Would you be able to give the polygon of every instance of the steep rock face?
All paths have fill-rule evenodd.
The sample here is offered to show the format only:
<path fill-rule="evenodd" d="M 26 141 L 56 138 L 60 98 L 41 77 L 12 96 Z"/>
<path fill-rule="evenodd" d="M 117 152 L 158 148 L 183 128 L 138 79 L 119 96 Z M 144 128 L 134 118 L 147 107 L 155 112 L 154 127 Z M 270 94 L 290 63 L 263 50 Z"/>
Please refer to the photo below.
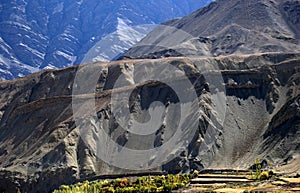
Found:
<path fill-rule="evenodd" d="M 181 19 L 172 21 L 165 23 L 166 27 L 159 27 L 146 36 L 142 41 L 125 53 L 124 58 L 156 58 L 170 56 L 182 56 L 195 55 L 214 56 L 236 54 L 246 54 L 268 52 L 296 52 L 300 50 L 299 43 L 299 18 L 300 10 L 299 1 L 295 0 L 272 0 L 268 1 L 260 0 L 247 1 L 231 0 L 217 0 L 208 5 Z"/>
<path fill-rule="evenodd" d="M 60 1 L 56 0 L 52 1 L 26 0 L 1 1 L 0 9 L 0 79 L 12 79 L 18 77 L 47 68 L 59 68 L 81 63 L 86 53 L 98 42 L 107 35 L 117 30 L 124 25 L 132 26 L 146 24 L 157 24 L 166 20 L 183 16 L 207 4 L 210 1 L 185 0 L 187 1 L 165 0 L 157 2 L 141 1 L 137 3 L 132 0 L 123 1 L 119 0 L 112 1 L 106 0 L 101 1 L 93 0 Z M 122 48 L 127 49 L 142 38 L 149 31 L 139 30 L 133 32 L 127 32 L 125 40 L 131 42 L 129 46 Z M 118 34 L 118 38 L 124 36 L 124 32 Z M 120 49 L 117 51 L 124 51 Z"/>
<path fill-rule="evenodd" d="M 194 169 L 211 168 L 247 168 L 251 166 L 256 158 L 273 162 L 275 166 L 283 164 L 289 165 L 300 152 L 299 141 L 300 54 L 267 53 L 263 54 L 217 57 L 174 58 L 150 60 L 126 60 L 110 63 L 102 71 L 95 89 L 89 90 L 75 96 L 84 101 L 94 98 L 96 102 L 94 108 L 90 108 L 83 103 L 82 108 L 87 115 L 82 118 L 82 124 L 76 124 L 72 110 L 72 93 L 73 83 L 79 66 L 58 70 L 48 70 L 33 74 L 16 80 L 0 82 L 0 131 L 0 186 L 2 191 L 13 192 L 19 187 L 28 192 L 43 192 L 51 190 L 62 184 L 67 184 L 78 180 L 105 174 L 116 174 L 134 171 L 122 169 L 109 165 L 98 158 L 91 145 L 97 137 L 88 133 L 82 136 L 81 129 L 94 130 L 97 119 L 101 128 L 116 142 L 123 147 L 142 150 L 159 147 L 165 144 L 172 138 L 176 122 L 174 118 L 179 108 L 172 108 L 172 105 L 181 104 L 192 101 L 192 111 L 185 113 L 188 120 L 194 119 L 198 121 L 187 121 L 184 127 L 185 131 L 193 127 L 194 122 L 199 122 L 196 132 L 187 148 L 173 150 L 181 152 L 176 158 L 165 163 L 155 169 L 159 171 L 164 170 L 170 172 L 182 172 Z M 134 119 L 144 122 L 149 119 L 148 111 L 152 108 L 166 107 L 165 116 L 162 127 L 148 136 L 139 136 L 124 130 L 116 120 L 111 104 L 112 92 L 117 91 L 122 93 L 130 88 L 122 86 L 115 87 L 118 75 L 125 75 L 127 81 L 136 88 L 125 108 L 129 108 L 132 116 L 128 122 Z M 139 83 L 134 82 L 133 72 L 138 71 L 139 64 L 158 66 L 162 63 L 166 63 L 183 70 L 196 89 L 197 100 L 180 102 L 174 91 L 164 84 L 151 81 Z M 74 85 L 83 87 L 88 86 L 93 79 L 92 73 L 105 63 L 96 63 L 86 65 L 92 74 L 83 78 L 82 85 Z M 118 156 L 119 150 L 111 150 L 110 165 L 120 159 Z M 226 102 L 217 96 L 219 86 L 226 88 Z M 160 159 L 169 155 L 154 155 L 153 160 L 149 160 L 148 167 Z M 120 160 L 129 165 L 134 163 L 126 163 L 129 158 L 125 156 Z M 216 79 L 217 73 L 221 73 L 223 82 Z M 95 116 L 88 116 L 93 109 L 97 112 Z M 91 140 L 90 144 L 84 142 L 85 137 Z M 175 84 L 180 84 L 181 79 L 175 79 Z M 143 73 L 153 73 L 150 68 Z M 221 106 L 226 107 L 225 111 L 216 107 Z M 217 69 L 209 70 L 211 66 L 217 66 Z M 153 101 L 161 101 L 152 106 Z M 294 172 L 300 170 L 298 165 Z"/>

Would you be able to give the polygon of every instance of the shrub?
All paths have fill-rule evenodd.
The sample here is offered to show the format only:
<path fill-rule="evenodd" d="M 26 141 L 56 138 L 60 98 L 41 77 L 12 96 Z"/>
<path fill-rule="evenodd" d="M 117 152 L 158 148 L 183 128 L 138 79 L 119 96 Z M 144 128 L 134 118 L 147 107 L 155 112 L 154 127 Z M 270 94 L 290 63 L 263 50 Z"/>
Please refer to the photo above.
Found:
<path fill-rule="evenodd" d="M 271 177 L 274 173 L 271 171 L 262 171 L 261 168 L 261 164 L 259 159 L 256 159 L 255 162 L 255 166 L 256 172 L 254 176 L 252 178 L 256 180 L 266 180 L 270 178 L 270 175 Z"/>
<path fill-rule="evenodd" d="M 268 171 L 265 171 L 261 172 L 259 179 L 260 180 L 265 180 L 269 179 L 269 172 Z"/>
<path fill-rule="evenodd" d="M 105 187 L 101 189 L 100 192 L 101 193 L 114 193 L 115 191 L 113 187 Z"/>
<path fill-rule="evenodd" d="M 164 191 L 169 192 L 173 189 L 172 186 L 173 185 L 168 184 L 164 184 L 163 189 Z"/>
<path fill-rule="evenodd" d="M 199 173 L 199 171 L 198 170 L 194 170 L 193 173 L 193 177 L 198 177 Z"/>
<path fill-rule="evenodd" d="M 150 186 L 150 192 L 157 192 L 157 187 L 155 185 L 151 185 L 153 186 Z"/>

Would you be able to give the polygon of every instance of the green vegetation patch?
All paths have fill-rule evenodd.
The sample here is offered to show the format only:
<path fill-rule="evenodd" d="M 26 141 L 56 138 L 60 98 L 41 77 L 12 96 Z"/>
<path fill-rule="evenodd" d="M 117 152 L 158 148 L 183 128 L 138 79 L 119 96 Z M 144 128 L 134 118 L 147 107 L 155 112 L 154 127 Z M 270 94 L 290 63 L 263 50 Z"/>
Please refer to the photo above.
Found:
<path fill-rule="evenodd" d="M 126 178 L 120 179 L 120 178 L 113 180 L 105 180 L 93 181 L 91 182 L 87 181 L 73 185 L 68 186 L 62 185 L 59 189 L 54 191 L 53 193 L 146 193 L 167 192 L 171 192 L 172 190 L 176 190 L 180 189 L 184 187 L 188 184 L 190 179 L 194 178 L 196 176 L 195 174 L 173 175 L 170 174 L 165 176 L 148 176 L 133 178 L 129 178 L 131 179 Z"/>

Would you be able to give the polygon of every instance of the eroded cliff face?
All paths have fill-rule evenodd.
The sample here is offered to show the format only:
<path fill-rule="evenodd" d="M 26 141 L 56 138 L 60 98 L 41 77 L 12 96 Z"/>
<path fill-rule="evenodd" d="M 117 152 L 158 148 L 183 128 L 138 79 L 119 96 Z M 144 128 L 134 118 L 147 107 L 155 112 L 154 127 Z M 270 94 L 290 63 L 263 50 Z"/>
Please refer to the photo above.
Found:
<path fill-rule="evenodd" d="M 173 149 L 181 152 L 176 158 L 153 169 L 158 171 L 179 172 L 205 168 L 249 168 L 256 158 L 273 162 L 275 166 L 285 164 L 287 168 L 300 152 L 299 142 L 300 138 L 299 120 L 300 114 L 300 54 L 286 53 L 267 53 L 263 54 L 216 57 L 172 58 L 148 60 L 123 60 L 106 64 L 102 63 L 87 64 L 91 73 L 98 72 L 92 68 L 104 67 L 98 77 L 96 88 L 77 96 L 71 95 L 76 87 L 88 87 L 94 76 L 85 76 L 81 86 L 73 84 L 78 69 L 86 66 L 69 67 L 65 69 L 44 71 L 11 81 L 0 81 L 0 168 L 0 186 L 2 191 L 13 192 L 19 187 L 25 192 L 47 192 L 62 184 L 71 183 L 77 180 L 104 174 L 117 174 L 131 171 L 111 166 L 118 158 L 119 150 L 111 150 L 110 165 L 98 158 L 92 147 L 97 138 L 92 133 L 82 136 L 82 129 L 91 130 L 102 129 L 114 141 L 122 147 L 142 150 L 160 147 L 173 137 L 177 122 L 175 118 L 182 104 L 191 103 L 191 112 L 185 112 L 185 123 L 183 129 L 187 131 L 197 123 L 197 129 L 186 149 Z M 129 89 L 125 86 L 116 86 L 116 81 L 120 75 L 124 75 L 128 84 L 135 88 L 124 108 L 130 109 L 131 116 L 127 121 L 138 120 L 143 123 L 149 121 L 149 109 L 164 108 L 164 116 L 161 127 L 147 136 L 140 136 L 130 133 L 120 126 L 112 112 L 112 93 L 116 90 L 121 93 Z M 197 98 L 189 101 L 180 101 L 176 94 L 168 85 L 153 81 L 137 83 L 133 76 L 139 64 L 154 66 L 167 63 L 183 71 L 194 86 Z M 72 108 L 74 97 L 84 100 L 95 99 L 95 116 L 82 117 L 81 124 L 76 124 Z M 156 154 L 144 167 L 150 167 L 155 161 L 171 155 Z M 82 102 L 82 108 L 88 116 L 90 109 Z M 123 161 L 129 166 L 137 163 L 126 163 L 130 159 L 124 156 Z M 174 84 L 179 84 L 183 80 L 174 78 Z M 293 172 L 300 171 L 299 166 L 293 166 Z M 92 143 L 85 143 L 86 136 Z M 151 68 L 143 73 L 152 73 Z M 94 126 L 96 122 L 100 123 L 98 127 Z M 218 74 L 223 78 L 218 80 Z M 218 67 L 212 70 L 211 66 Z"/>

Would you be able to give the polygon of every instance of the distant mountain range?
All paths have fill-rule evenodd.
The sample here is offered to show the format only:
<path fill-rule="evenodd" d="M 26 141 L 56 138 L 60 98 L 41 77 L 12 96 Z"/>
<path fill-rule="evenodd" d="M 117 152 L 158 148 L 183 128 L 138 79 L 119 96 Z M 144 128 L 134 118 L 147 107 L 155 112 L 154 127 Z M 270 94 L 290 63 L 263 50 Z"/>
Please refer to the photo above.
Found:
<path fill-rule="evenodd" d="M 201 56 L 214 56 L 236 54 L 249 54 L 267 52 L 300 52 L 300 1 L 270 0 L 271 1 L 260 0 L 242 1 L 230 0 L 218 0 L 213 2 L 208 6 L 193 13 L 181 19 L 173 20 L 166 23 L 153 31 L 133 48 L 128 51 L 124 56 L 128 58 L 156 58 L 168 56 L 194 55 Z"/>
<path fill-rule="evenodd" d="M 111 59 L 112 56 L 107 53 L 107 47 L 100 47 L 96 53 L 89 53 L 89 56 L 85 58 L 85 54 L 102 39 L 109 34 L 116 31 L 113 43 L 126 42 L 116 46 L 113 53 L 122 52 L 144 37 L 152 28 L 151 27 L 135 28 L 128 31 L 123 29 L 125 27 L 146 24 L 156 24 L 177 17 L 183 16 L 207 4 L 211 0 L 162 0 L 158 1 L 138 0 L 103 0 L 99 1 L 95 0 L 68 0 L 64 1 L 56 0 L 50 1 L 30 0 L 14 0 L 0 2 L 0 79 L 11 79 L 44 69 L 64 67 L 88 61 L 97 58 L 98 60 Z M 103 55 L 102 50 L 106 51 Z"/>

